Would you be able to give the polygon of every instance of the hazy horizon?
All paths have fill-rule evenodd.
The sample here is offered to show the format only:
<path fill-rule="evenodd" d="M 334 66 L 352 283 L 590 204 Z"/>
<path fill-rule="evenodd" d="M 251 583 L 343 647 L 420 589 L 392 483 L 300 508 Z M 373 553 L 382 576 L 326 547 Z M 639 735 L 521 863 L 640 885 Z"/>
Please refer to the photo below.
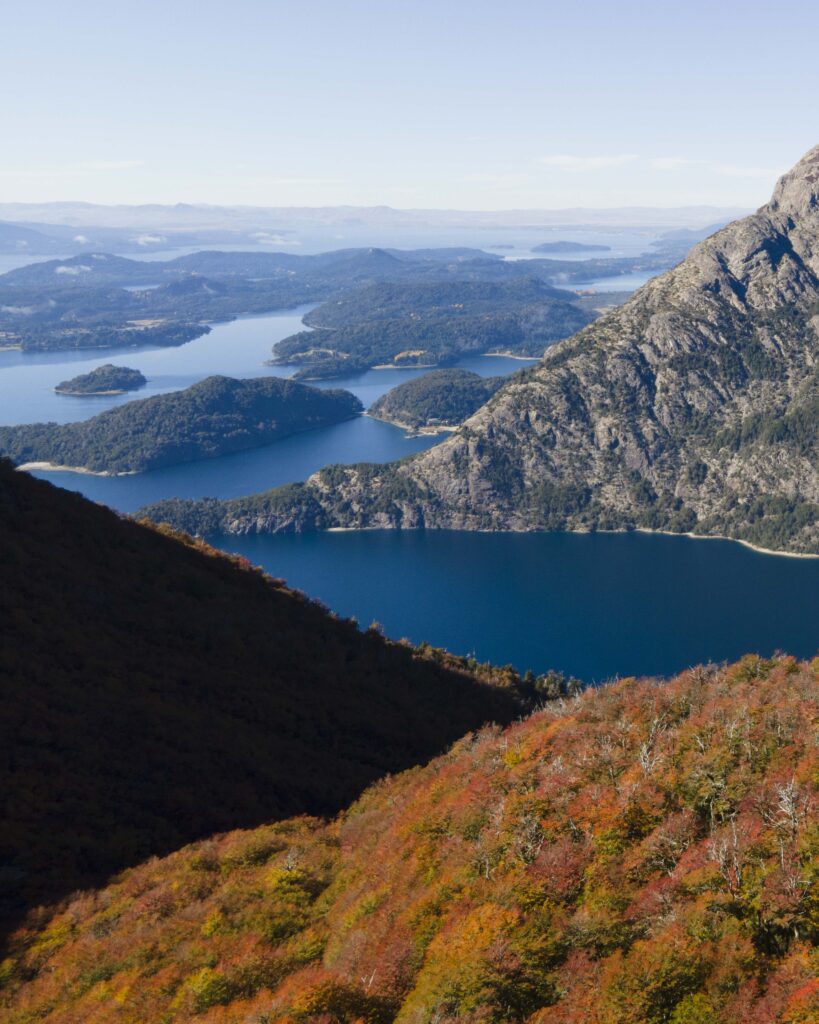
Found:
<path fill-rule="evenodd" d="M 341 7 L 326 0 L 237 0 L 228 11 L 214 0 L 145 1 L 138 12 L 92 0 L 66 6 L 53 0 L 37 0 L 6 12 L 0 80 L 13 100 L 0 113 L 6 159 L 0 169 L 0 202 L 87 202 L 111 205 L 173 205 L 177 203 L 284 208 L 351 207 L 483 211 L 709 206 L 753 209 L 767 201 L 777 177 L 817 142 L 812 125 L 818 8 L 798 3 L 798 33 L 791 17 L 771 19 L 767 3 L 749 0 L 741 14 L 698 0 L 681 8 L 624 1 L 616 7 L 594 0 L 575 10 L 527 0 L 504 6 L 443 0 L 404 7 L 357 0 Z"/>

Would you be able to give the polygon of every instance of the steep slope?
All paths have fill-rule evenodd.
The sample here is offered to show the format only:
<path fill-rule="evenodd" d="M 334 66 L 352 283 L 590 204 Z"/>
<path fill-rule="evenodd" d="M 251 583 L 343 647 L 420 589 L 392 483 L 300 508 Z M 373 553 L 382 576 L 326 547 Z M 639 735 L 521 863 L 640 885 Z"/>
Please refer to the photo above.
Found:
<path fill-rule="evenodd" d="M 386 641 L 375 629 L 364 632 L 239 560 L 123 519 L 106 509 L 19 472 L 0 459 L 0 534 L 3 540 L 0 601 L 0 921 L 30 905 L 103 880 L 114 871 L 220 829 L 257 824 L 289 813 L 337 811 L 374 779 L 427 758 L 486 720 L 508 721 L 520 712 L 513 671 L 485 669 L 438 652 Z"/>
<path fill-rule="evenodd" d="M 223 529 L 250 530 L 313 525 L 315 504 L 328 525 L 432 526 L 477 529 L 618 529 L 638 527 L 730 536 L 780 550 L 819 554 L 819 146 L 778 183 L 770 204 L 697 245 L 679 266 L 645 285 L 633 298 L 571 338 L 550 348 L 537 368 L 517 376 L 449 440 L 411 460 L 381 471 L 359 466 L 315 475 L 286 509 L 277 497 L 268 516 L 258 496 L 251 504 L 231 503 L 215 515 Z M 193 506 L 167 506 L 155 514 L 184 516 L 195 525 L 200 510 Z"/>
<path fill-rule="evenodd" d="M 668 684 L 628 680 L 553 706 L 510 728 L 469 735 L 430 765 L 377 784 L 333 824 L 302 818 L 255 830 L 219 836 L 124 874 L 103 891 L 81 895 L 56 913 L 44 913 L 18 932 L 0 993 L 6 1024 L 130 1022 L 405 1024 L 516 1024 L 810 1024 L 819 1015 L 819 937 L 816 726 L 819 718 L 819 666 L 747 658 L 730 669 L 694 669 Z"/>
<path fill-rule="evenodd" d="M 295 433 L 337 423 L 358 415 L 363 407 L 355 395 L 340 389 L 322 390 L 277 377 L 242 380 L 214 375 L 183 390 L 142 399 L 110 409 L 88 420 L 66 424 L 40 423 L 0 428 L 0 453 L 22 464 L 40 462 L 85 469 L 99 473 L 133 473 L 259 447 Z"/>

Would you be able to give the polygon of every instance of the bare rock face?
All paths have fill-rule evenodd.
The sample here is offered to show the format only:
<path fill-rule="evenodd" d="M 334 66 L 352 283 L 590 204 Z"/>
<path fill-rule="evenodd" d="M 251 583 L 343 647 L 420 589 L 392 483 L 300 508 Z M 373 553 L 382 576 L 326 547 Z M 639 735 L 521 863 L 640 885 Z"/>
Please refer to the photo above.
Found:
<path fill-rule="evenodd" d="M 646 284 L 631 299 L 574 336 L 550 348 L 539 366 L 509 382 L 447 441 L 410 460 L 385 467 L 333 467 L 311 477 L 297 493 L 322 507 L 321 525 L 414 527 L 421 526 L 500 530 L 644 528 L 736 537 L 774 550 L 819 553 L 819 150 L 816 146 L 779 182 L 769 204 L 697 245 L 679 266 Z M 231 502 L 230 530 L 278 529 L 277 518 L 294 529 L 294 509 L 283 512 L 280 498 L 267 521 L 245 516 L 241 500 Z M 317 521 L 314 507 L 303 528 Z"/>
<path fill-rule="evenodd" d="M 728 534 L 772 547 L 819 552 L 819 462 L 817 444 L 819 412 L 819 146 L 778 183 L 771 202 L 751 217 L 733 224 L 698 245 L 681 265 L 647 284 L 631 300 L 570 339 L 551 348 L 535 371 L 504 388 L 452 438 L 399 470 L 435 497 L 424 502 L 428 524 L 498 529 L 642 527 Z"/>

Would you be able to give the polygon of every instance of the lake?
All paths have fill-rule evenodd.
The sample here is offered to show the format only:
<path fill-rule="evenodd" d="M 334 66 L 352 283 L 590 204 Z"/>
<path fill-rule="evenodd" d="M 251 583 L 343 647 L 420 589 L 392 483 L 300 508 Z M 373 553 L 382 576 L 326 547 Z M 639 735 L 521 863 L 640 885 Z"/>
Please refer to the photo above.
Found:
<path fill-rule="evenodd" d="M 447 531 L 365 531 L 316 534 L 211 538 L 222 547 L 242 555 L 345 616 L 355 616 L 364 627 L 378 620 L 388 636 L 426 642 L 486 660 L 541 672 L 553 667 L 591 682 L 629 674 L 671 674 L 696 663 L 735 659 L 752 650 L 767 656 L 779 649 L 807 658 L 819 652 L 817 605 L 819 560 L 766 556 L 732 542 L 646 534 L 494 534 Z"/>
<path fill-rule="evenodd" d="M 302 317 L 312 306 L 213 325 L 210 333 L 183 346 L 95 352 L 0 352 L 0 422 L 7 424 L 54 421 L 62 423 L 86 419 L 109 408 L 137 399 L 185 388 L 214 373 L 243 378 L 293 375 L 296 366 L 264 366 L 275 342 L 303 328 Z M 64 472 L 39 472 L 35 474 L 127 513 L 163 497 L 235 497 L 304 478 L 331 462 L 389 461 L 423 450 L 441 439 L 432 436 L 410 437 L 394 426 L 366 417 L 359 417 L 324 429 L 306 432 L 258 449 L 126 477 L 100 477 Z M 135 367 L 147 376 L 148 386 L 125 395 L 76 397 L 54 394 L 56 384 L 107 362 Z M 317 383 L 320 387 L 345 388 L 358 396 L 366 408 L 387 390 L 426 371 L 421 369 L 377 370 Z M 485 376 L 509 374 L 535 361 L 498 357 L 471 356 L 457 364 Z"/>
<path fill-rule="evenodd" d="M 407 636 L 486 659 L 541 671 L 553 667 L 591 681 L 630 673 L 671 673 L 696 662 L 734 658 L 751 649 L 767 654 L 778 648 L 809 657 L 819 648 L 817 604 L 819 561 L 763 556 L 733 543 L 640 535 L 491 534 L 370 531 L 299 536 L 222 538 L 216 542 L 242 554 L 345 615 L 355 615 L 365 625 L 377 619 L 391 637 Z M 0 422 L 82 419 L 133 398 L 183 388 L 215 372 L 241 377 L 292 374 L 294 367 L 264 367 L 274 342 L 301 328 L 302 309 L 215 325 L 210 334 L 181 347 L 93 353 L 0 353 Z M 300 479 L 331 462 L 390 461 L 438 443 L 433 437 L 408 438 L 401 430 L 367 417 L 290 437 L 266 447 L 135 476 L 111 478 L 65 473 L 35 474 L 126 512 L 165 497 L 234 497 Z M 127 397 L 75 398 L 53 394 L 55 383 L 108 361 L 136 367 L 147 375 L 149 386 Z M 374 371 L 320 385 L 351 389 L 368 407 L 377 396 L 423 370 Z M 459 364 L 487 376 L 512 372 L 527 364 L 507 358 L 472 357 Z"/>

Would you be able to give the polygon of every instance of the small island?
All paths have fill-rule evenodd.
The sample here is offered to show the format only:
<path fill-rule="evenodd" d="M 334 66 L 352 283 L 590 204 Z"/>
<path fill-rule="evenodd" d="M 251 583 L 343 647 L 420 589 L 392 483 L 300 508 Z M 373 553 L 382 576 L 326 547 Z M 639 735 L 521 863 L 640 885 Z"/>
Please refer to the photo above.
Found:
<path fill-rule="evenodd" d="M 611 247 L 603 244 L 589 244 L 563 240 L 558 241 L 543 243 L 533 247 L 531 251 L 539 253 L 566 254 L 600 252 L 607 252 L 611 251 Z"/>
<path fill-rule="evenodd" d="M 380 397 L 369 409 L 368 415 L 400 427 L 412 433 L 432 434 L 453 430 L 470 416 L 494 394 L 505 381 L 504 377 L 484 378 L 473 372 L 457 369 L 439 369 L 423 375 L 400 385 Z"/>
<path fill-rule="evenodd" d="M 106 396 L 117 395 L 141 388 L 147 383 L 145 376 L 138 370 L 126 367 L 119 367 L 112 364 L 106 364 L 96 368 L 90 372 L 60 383 L 54 389 L 57 394 L 76 396 Z"/>
<path fill-rule="evenodd" d="M 331 425 L 361 414 L 363 406 L 353 394 L 339 389 L 319 389 L 277 377 L 241 380 L 215 375 L 181 391 L 132 401 L 84 421 L 65 424 L 45 423 L 0 428 L 0 454 L 9 457 L 22 468 L 65 469 L 101 475 L 124 475 L 260 447 L 287 436 L 310 429 Z"/>

